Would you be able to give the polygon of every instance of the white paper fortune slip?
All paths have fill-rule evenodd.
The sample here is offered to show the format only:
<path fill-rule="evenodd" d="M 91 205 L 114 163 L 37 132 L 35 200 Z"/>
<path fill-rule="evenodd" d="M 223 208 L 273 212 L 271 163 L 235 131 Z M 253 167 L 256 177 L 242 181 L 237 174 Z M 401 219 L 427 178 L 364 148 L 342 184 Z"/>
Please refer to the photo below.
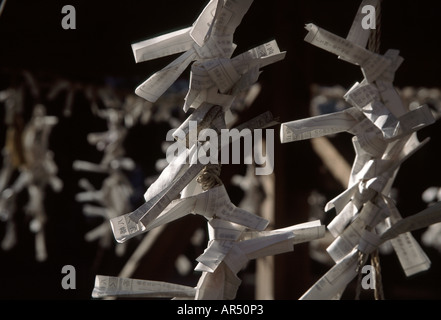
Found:
<path fill-rule="evenodd" d="M 145 298 L 149 297 L 170 298 L 176 297 L 183 298 L 193 298 L 196 293 L 196 289 L 192 287 L 165 282 L 157 281 L 135 279 L 123 278 L 109 276 L 97 275 L 95 279 L 95 284 L 92 293 L 93 298 L 113 297 L 117 296 L 118 297 Z"/>

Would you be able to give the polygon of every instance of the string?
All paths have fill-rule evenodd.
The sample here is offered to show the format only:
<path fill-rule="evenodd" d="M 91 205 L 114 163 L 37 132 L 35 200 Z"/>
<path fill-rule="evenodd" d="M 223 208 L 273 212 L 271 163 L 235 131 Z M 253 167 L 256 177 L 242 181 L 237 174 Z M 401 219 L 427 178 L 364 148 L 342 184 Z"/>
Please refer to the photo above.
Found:
<path fill-rule="evenodd" d="M 381 39 L 381 26 L 382 12 L 381 8 L 382 4 L 382 0 L 378 0 L 376 8 L 376 25 L 375 29 L 371 32 L 368 41 L 368 50 L 375 53 L 380 53 Z M 371 265 L 374 267 L 375 277 L 374 296 L 376 300 L 384 300 L 384 294 L 382 282 L 381 269 L 379 254 L 378 248 L 371 253 Z M 365 257 L 365 253 L 359 252 L 357 269 L 358 275 L 355 300 L 359 300 L 361 292 L 362 271 L 363 261 Z"/>
<path fill-rule="evenodd" d="M 356 272 L 358 273 L 357 284 L 355 298 L 355 300 L 359 300 L 360 298 L 361 290 L 362 274 L 362 270 L 364 263 L 365 253 L 358 251 L 358 259 Z"/>
<path fill-rule="evenodd" d="M 221 168 L 221 163 L 214 164 L 210 163 L 203 168 L 201 174 L 197 177 L 197 181 L 201 186 L 204 191 L 206 191 L 216 186 L 224 184 L 220 178 Z M 200 124 L 204 126 L 204 122 L 208 121 L 211 123 L 216 120 L 216 116 L 222 109 L 221 107 L 215 107 L 210 110 L 215 111 L 211 114 L 213 118 L 210 117 L 210 113 L 202 120 Z M 220 126 L 225 126 L 225 122 L 222 120 L 222 125 Z M 222 113 L 222 119 L 224 118 L 223 111 Z M 216 109 L 220 108 L 220 110 Z"/>
<path fill-rule="evenodd" d="M 374 268 L 375 272 L 375 281 L 374 296 L 376 300 L 384 300 L 384 294 L 382 282 L 381 268 L 378 249 L 375 250 L 375 251 L 371 253 L 371 263 Z"/>
<path fill-rule="evenodd" d="M 375 53 L 380 53 L 381 39 L 381 33 L 382 5 L 382 0 L 378 0 L 376 8 L 376 27 L 371 33 L 368 42 L 368 49 Z M 375 280 L 374 295 L 376 300 L 384 300 L 384 295 L 382 283 L 381 268 L 378 248 L 371 253 L 371 264 L 374 268 L 375 272 Z"/>
<path fill-rule="evenodd" d="M 376 14 L 376 25 L 375 29 L 371 32 L 368 41 L 368 50 L 373 52 L 376 53 L 380 53 L 381 39 L 381 31 L 382 9 L 381 11 L 382 4 L 382 0 L 378 0 L 378 2 L 375 10 Z"/>

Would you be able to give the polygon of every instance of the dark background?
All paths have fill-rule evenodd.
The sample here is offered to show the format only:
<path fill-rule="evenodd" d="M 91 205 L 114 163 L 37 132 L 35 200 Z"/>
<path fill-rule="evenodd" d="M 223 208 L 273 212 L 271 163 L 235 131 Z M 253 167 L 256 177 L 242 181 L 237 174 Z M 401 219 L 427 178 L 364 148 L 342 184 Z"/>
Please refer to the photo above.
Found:
<path fill-rule="evenodd" d="M 0 90 L 23 81 L 21 71 L 28 70 L 42 83 L 66 79 L 76 83 L 99 86 L 110 85 L 117 90 L 133 92 L 135 87 L 174 58 L 168 57 L 138 64 L 134 60 L 129 44 L 191 25 L 207 1 L 36 1 L 8 0 L 0 21 Z M 86 142 L 86 133 L 105 131 L 105 123 L 93 116 L 83 96 L 77 95 L 71 117 L 63 118 L 61 114 L 63 99 L 57 100 L 47 105 L 49 113 L 60 117 L 60 123 L 53 131 L 51 146 L 65 186 L 59 195 L 48 190 L 46 203 L 48 218 L 47 232 L 48 260 L 40 263 L 34 260 L 33 236 L 28 230 L 25 214 L 18 212 L 16 219 L 21 220 L 17 246 L 8 252 L 0 252 L 0 299 L 90 299 L 95 274 L 117 275 L 128 256 L 116 258 L 112 250 L 102 252 L 96 243 L 86 243 L 83 238 L 85 232 L 98 222 L 87 220 L 81 213 L 81 206 L 73 198 L 78 191 L 77 182 L 85 174 L 72 171 L 72 162 L 76 159 L 98 162 L 101 154 Z M 287 51 L 286 59 L 265 68 L 259 79 L 263 89 L 253 107 L 242 115 L 243 121 L 268 109 L 283 122 L 309 117 L 310 84 L 339 85 L 347 88 L 363 78 L 359 68 L 338 59 L 333 55 L 302 41 L 306 33 L 304 24 L 311 22 L 343 37 L 347 35 L 359 3 L 352 0 L 335 0 L 269 1 L 255 0 L 235 34 L 236 54 L 275 38 L 281 50 Z M 441 3 L 427 0 L 411 1 L 383 0 L 382 40 L 381 53 L 390 48 L 398 49 L 405 60 L 396 74 L 395 84 L 399 87 L 409 86 L 439 88 L 441 69 L 440 60 Z M 281 145 L 276 142 L 276 228 L 306 221 L 309 208 L 306 199 L 312 190 L 318 189 L 330 199 L 342 190 L 313 152 L 309 141 Z M 437 123 L 419 132 L 420 138 L 431 136 L 431 142 L 403 165 L 395 182 L 399 192 L 397 205 L 402 215 L 406 216 L 424 209 L 426 204 L 421 201 L 421 194 L 427 187 L 440 185 L 439 153 L 440 129 Z M 423 247 L 433 262 L 430 271 L 409 279 L 405 277 L 394 254 L 382 257 L 383 279 L 387 299 L 441 299 L 440 254 L 436 250 Z M 277 299 L 296 299 L 329 268 L 308 259 L 306 245 L 299 245 L 293 253 L 276 257 L 277 273 L 275 281 Z M 163 157 L 158 144 L 165 138 L 166 127 L 159 124 L 155 126 L 136 126 L 127 137 L 127 152 L 141 167 L 141 175 L 148 176 L 155 173 L 152 168 L 156 160 Z M 176 281 L 163 252 L 159 247 L 156 255 L 139 268 L 137 278 Z M 76 267 L 77 290 L 62 290 L 61 285 L 61 267 L 67 263 Z M 61 8 L 68 3 L 76 8 L 76 30 L 63 30 Z M 332 140 L 349 162 L 354 158 L 349 135 L 342 134 Z M 177 232 L 186 228 L 185 224 L 198 225 L 202 221 L 191 217 L 173 226 Z M 244 286 L 238 293 L 238 299 L 253 299 L 252 293 Z M 225 177 L 232 175 L 235 169 L 227 168 L 222 172 Z M 191 285 L 196 275 L 190 275 L 186 281 Z M 0 141 L 4 141 L 3 122 Z M 134 249 L 137 242 L 133 240 L 130 249 Z M 414 232 L 418 240 L 421 232 Z"/>

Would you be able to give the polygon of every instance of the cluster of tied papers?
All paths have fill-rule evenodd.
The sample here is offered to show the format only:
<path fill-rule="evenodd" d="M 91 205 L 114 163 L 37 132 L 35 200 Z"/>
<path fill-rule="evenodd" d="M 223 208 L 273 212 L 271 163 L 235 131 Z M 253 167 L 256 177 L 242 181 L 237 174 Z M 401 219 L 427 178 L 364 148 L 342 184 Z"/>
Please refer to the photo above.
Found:
<path fill-rule="evenodd" d="M 58 118 L 47 114 L 46 106 L 41 103 L 34 103 L 30 120 L 25 123 L 24 110 L 25 91 L 24 86 L 19 88 L 10 88 L 0 93 L 0 101 L 5 102 L 5 125 L 7 131 L 5 145 L 2 151 L 3 165 L 0 171 L 0 220 L 6 221 L 6 231 L 1 243 L 1 250 L 9 250 L 16 246 L 19 241 L 16 220 L 17 213 L 21 202 L 19 197 L 22 192 L 26 192 L 28 197 L 24 207 L 26 214 L 29 218 L 29 229 L 34 235 L 35 260 L 40 261 L 47 261 L 48 254 L 46 244 L 46 225 L 48 219 L 45 206 L 45 197 L 48 186 L 55 192 L 60 192 L 63 187 L 63 181 L 57 176 L 58 168 L 54 160 L 54 153 L 49 148 L 49 141 L 52 130 L 58 124 Z M 26 86 L 30 87 L 33 100 L 38 101 L 40 90 L 31 74 L 27 72 L 23 72 Z"/>
<path fill-rule="evenodd" d="M 281 124 L 280 138 L 282 143 L 314 138 L 346 131 L 353 135 L 352 140 L 355 151 L 355 156 L 346 190 L 326 204 L 325 211 L 335 213 L 335 217 L 326 227 L 335 239 L 326 250 L 336 264 L 306 292 L 300 299 L 338 299 L 343 293 L 346 287 L 356 276 L 360 252 L 367 256 L 388 240 L 391 244 L 407 277 L 426 270 L 430 267 L 430 261 L 410 231 L 429 226 L 441 220 L 441 205 L 438 203 L 410 217 L 402 218 L 391 195 L 391 189 L 395 178 L 402 163 L 429 142 L 429 138 L 419 142 L 416 132 L 421 129 L 435 122 L 434 116 L 426 104 L 410 111 L 402 102 L 393 84 L 395 72 L 404 60 L 397 50 L 387 50 L 384 55 L 366 49 L 369 31 L 362 28 L 359 22 L 361 8 L 368 3 L 374 3 L 378 1 L 362 1 L 361 5 L 347 38 L 343 38 L 329 32 L 313 24 L 306 24 L 307 34 L 304 40 L 315 46 L 335 54 L 341 59 L 360 67 L 364 77 L 363 81 L 355 83 L 344 96 L 350 107 L 341 111 L 288 122 Z"/>
<path fill-rule="evenodd" d="M 193 25 L 187 28 L 132 45 L 135 60 L 139 62 L 177 53 L 182 53 L 173 62 L 151 76 L 136 89 L 135 93 L 151 102 L 155 102 L 191 64 L 190 83 L 183 107 L 185 112 L 192 110 L 191 114 L 178 130 L 186 133 L 185 142 L 186 148 L 164 168 L 156 181 L 144 193 L 145 203 L 132 212 L 109 219 L 116 242 L 121 243 L 189 214 L 199 215 L 207 220 L 209 240 L 206 249 L 197 259 L 196 270 L 202 273 L 196 286 L 191 287 L 165 282 L 97 275 L 92 296 L 96 298 L 112 296 L 189 298 L 194 299 L 234 299 L 241 280 L 237 275 L 252 259 L 292 251 L 295 244 L 310 241 L 324 236 L 325 226 L 318 220 L 275 230 L 266 230 L 269 221 L 232 203 L 225 187 L 221 181 L 207 188 L 198 179 L 207 166 L 200 162 L 191 160 L 200 148 L 206 148 L 210 141 L 202 143 L 189 136 L 189 121 L 196 121 L 198 130 L 209 128 L 219 131 L 233 126 L 227 113 L 237 96 L 256 82 L 262 68 L 285 58 L 285 52 L 280 51 L 275 39 L 236 56 L 232 57 L 234 51 L 233 34 L 253 1 L 220 1 L 209 2 Z M 277 124 L 271 113 L 267 112 L 236 127 L 240 130 L 265 128 Z"/>
<path fill-rule="evenodd" d="M 347 38 L 342 38 L 312 24 L 305 25 L 308 32 L 305 41 L 339 56 L 339 58 L 361 67 L 365 79 L 351 87 L 344 97 L 352 106 L 340 112 L 282 123 L 280 130 L 280 140 L 284 143 L 344 132 L 352 133 L 356 155 L 346 190 L 327 204 L 324 210 L 336 212 L 335 218 L 327 227 L 317 220 L 274 230 L 266 230 L 270 221 L 234 205 L 221 181 L 205 189 L 198 178 L 208 166 L 192 159 L 200 148 L 206 148 L 210 141 L 201 143 L 189 136 L 189 120 L 197 121 L 199 129 L 209 128 L 218 131 L 232 126 L 227 117 L 230 108 L 237 95 L 257 81 L 261 68 L 285 58 L 285 52 L 280 51 L 275 40 L 263 44 L 244 53 L 232 57 L 236 46 L 233 42 L 234 32 L 253 1 L 210 0 L 192 26 L 131 45 L 137 63 L 174 54 L 180 54 L 175 60 L 151 76 L 136 89 L 135 93 L 150 102 L 155 102 L 191 64 L 190 83 L 183 107 L 184 111 L 193 111 L 179 129 L 187 133 L 183 140 L 187 147 L 166 166 L 157 179 L 144 193 L 145 203 L 132 212 L 111 218 L 110 222 L 116 242 L 122 243 L 190 214 L 199 215 L 207 220 L 209 239 L 207 247 L 197 260 L 195 271 L 202 272 L 199 280 L 194 287 L 165 282 L 97 275 L 91 297 L 155 297 L 181 299 L 234 299 L 242 280 L 236 275 L 252 259 L 290 252 L 296 244 L 323 238 L 327 228 L 335 239 L 327 250 L 336 264 L 306 292 L 300 299 L 333 299 L 341 297 L 347 285 L 357 274 L 358 253 L 362 252 L 368 255 L 385 242 L 390 241 L 407 276 L 428 269 L 431 263 L 410 232 L 441 221 L 441 207 L 438 203 L 413 216 L 402 218 L 390 195 L 392 184 L 401 164 L 429 141 L 418 141 L 416 131 L 434 122 L 434 117 L 425 105 L 411 111 L 404 106 L 393 85 L 395 72 L 403 61 L 397 50 L 389 50 L 383 55 L 365 49 L 369 31 L 361 28 L 359 10 Z M 269 127 L 277 124 L 271 113 L 267 112 L 235 128 L 255 129 Z M 376 4 L 376 1 L 362 1 L 362 5 L 368 3 Z"/>

